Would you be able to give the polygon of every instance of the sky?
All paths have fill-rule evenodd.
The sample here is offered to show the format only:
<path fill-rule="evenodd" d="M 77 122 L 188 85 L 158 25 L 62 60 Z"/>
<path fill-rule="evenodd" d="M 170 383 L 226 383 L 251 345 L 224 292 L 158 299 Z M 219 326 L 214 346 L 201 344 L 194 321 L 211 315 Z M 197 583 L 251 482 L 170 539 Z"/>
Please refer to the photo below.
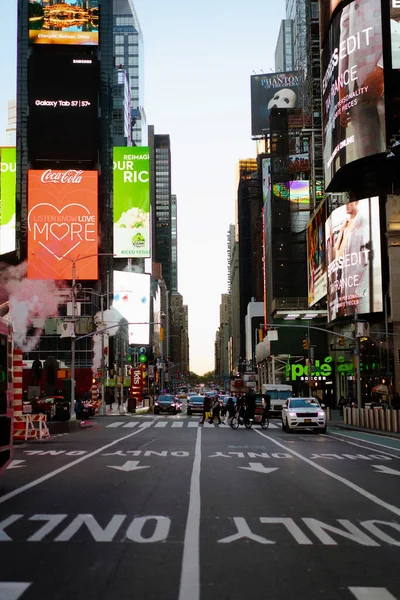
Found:
<path fill-rule="evenodd" d="M 237 188 L 237 166 L 240 159 L 257 156 L 255 142 L 251 140 L 250 74 L 274 71 L 275 48 L 281 21 L 285 16 L 285 0 L 205 0 L 198 2 L 187 0 L 133 0 L 144 37 L 145 66 L 144 71 L 144 106 L 149 124 L 154 125 L 156 134 L 169 134 L 171 139 L 172 173 L 172 192 L 178 196 L 178 289 L 188 307 L 189 319 L 190 370 L 200 374 L 214 369 L 214 342 L 219 323 L 219 310 L 222 294 L 228 291 L 227 234 L 229 225 L 235 222 L 235 204 Z M 0 145 L 4 144 L 7 119 L 7 101 L 15 97 L 16 47 L 16 0 L 7 0 L 8 10 L 2 12 L 2 34 L 0 38 Z"/>

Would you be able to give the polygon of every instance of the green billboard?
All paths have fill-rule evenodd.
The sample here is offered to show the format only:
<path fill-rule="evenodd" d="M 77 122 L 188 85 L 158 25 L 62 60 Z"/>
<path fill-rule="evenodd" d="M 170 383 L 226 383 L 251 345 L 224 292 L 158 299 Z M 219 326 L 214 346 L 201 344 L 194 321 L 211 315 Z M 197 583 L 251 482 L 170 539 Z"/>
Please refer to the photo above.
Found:
<path fill-rule="evenodd" d="M 15 229 L 16 199 L 16 147 L 1 147 L 0 150 L 0 255 L 10 252 L 15 251 L 16 246 Z"/>
<path fill-rule="evenodd" d="M 148 147 L 114 147 L 113 163 L 114 199 L 113 211 L 114 233 L 114 256 L 119 257 L 150 257 L 150 163 Z"/>

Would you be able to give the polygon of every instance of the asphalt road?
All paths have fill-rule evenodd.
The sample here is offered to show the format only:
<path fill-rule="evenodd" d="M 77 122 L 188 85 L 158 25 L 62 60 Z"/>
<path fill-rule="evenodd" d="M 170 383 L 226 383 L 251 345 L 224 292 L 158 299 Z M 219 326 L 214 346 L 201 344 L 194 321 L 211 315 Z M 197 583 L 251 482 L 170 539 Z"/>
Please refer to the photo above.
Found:
<path fill-rule="evenodd" d="M 75 598 L 89 600 L 255 600 L 263 599 L 276 600 L 400 600 L 400 440 L 332 429 L 325 436 L 310 432 L 286 434 L 276 424 L 264 432 L 258 427 L 234 431 L 227 426 L 199 426 L 196 416 L 145 416 L 97 418 L 90 430 L 16 447 L 13 463 L 0 479 L 0 600 L 68 600 Z"/>

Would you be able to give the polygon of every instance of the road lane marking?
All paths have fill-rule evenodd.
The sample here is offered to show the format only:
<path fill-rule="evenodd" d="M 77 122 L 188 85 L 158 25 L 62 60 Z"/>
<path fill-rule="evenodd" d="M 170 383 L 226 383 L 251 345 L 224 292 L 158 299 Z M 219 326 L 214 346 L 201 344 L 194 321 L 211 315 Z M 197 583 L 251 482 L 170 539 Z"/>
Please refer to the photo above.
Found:
<path fill-rule="evenodd" d="M 122 426 L 124 428 L 131 428 L 135 427 L 138 423 L 137 421 L 131 421 L 127 423 Z"/>
<path fill-rule="evenodd" d="M 0 600 L 18 600 L 27 589 L 31 586 L 31 582 L 27 583 L 23 582 L 0 582 Z"/>
<path fill-rule="evenodd" d="M 13 469 L 26 467 L 26 465 L 24 463 L 27 461 L 25 459 L 21 460 L 12 460 L 8 466 L 7 469 Z"/>
<path fill-rule="evenodd" d="M 0 497 L 0 504 L 2 504 L 8 500 L 16 496 L 65 471 L 98 454 L 103 452 L 109 448 L 142 432 L 144 429 L 138 429 L 132 433 L 117 439 L 110 443 L 94 451 L 79 458 L 74 461 L 63 466 L 51 472 L 8 493 Z"/>
<path fill-rule="evenodd" d="M 168 424 L 168 422 L 166 421 L 160 421 L 155 424 L 156 429 L 157 428 L 163 428 L 167 426 Z"/>
<path fill-rule="evenodd" d="M 349 587 L 349 590 L 357 600 L 396 600 L 395 596 L 394 596 L 385 588 L 361 587 Z"/>
<path fill-rule="evenodd" d="M 390 468 L 384 465 L 370 465 L 378 471 L 376 472 L 387 474 L 400 476 L 400 471 Z"/>
<path fill-rule="evenodd" d="M 200 524 L 201 506 L 200 483 L 201 461 L 201 437 L 202 431 L 199 426 L 196 436 L 195 453 L 190 485 L 190 495 L 184 542 L 181 577 L 180 583 L 179 600 L 200 600 Z"/>
<path fill-rule="evenodd" d="M 195 422 L 188 422 L 188 427 L 194 428 L 198 428 L 199 426 L 199 422 L 197 421 L 193 421 Z"/>
<path fill-rule="evenodd" d="M 371 451 L 372 450 L 374 451 L 375 449 L 370 447 L 359 444 L 352 442 L 347 439 L 344 439 L 338 438 L 333 435 L 328 434 L 324 437 L 330 437 L 328 438 L 334 439 L 343 443 L 345 443 Z M 396 459 L 400 459 L 399 455 L 392 454 L 384 450 L 378 450 L 376 451 L 380 453 L 378 454 L 383 454 Z M 347 438 L 347 435 L 343 437 Z M 367 440 L 366 443 L 370 443 Z M 351 438 L 354 439 L 359 439 L 357 438 Z"/>
<path fill-rule="evenodd" d="M 139 466 L 139 461 L 126 461 L 123 465 L 117 466 L 119 465 L 106 465 L 110 468 L 111 468 L 122 471 L 127 472 L 149 468 L 151 467 L 149 466 Z"/>
<path fill-rule="evenodd" d="M 183 427 L 183 424 L 185 424 L 181 421 L 177 421 L 172 423 L 172 427 Z"/>
<path fill-rule="evenodd" d="M 400 508 L 390 504 L 360 487 L 352 482 L 332 472 L 297 452 L 287 447 L 276 440 L 255 429 L 255 432 L 288 452 L 292 454 L 321 472 L 335 479 L 376 504 L 399 516 L 400 516 Z"/>
<path fill-rule="evenodd" d="M 271 473 L 279 469 L 276 467 L 265 467 L 262 463 L 250 462 L 248 467 L 241 466 L 237 468 L 265 474 L 267 474 Z"/>
<path fill-rule="evenodd" d="M 334 435 L 338 435 L 346 439 L 351 439 L 364 442 L 364 443 L 371 444 L 381 447 L 386 448 L 393 451 L 400 451 L 400 447 L 396 448 L 392 446 L 386 446 L 388 445 L 378 443 L 371 440 L 365 440 L 349 435 L 340 433 L 336 431 L 335 431 Z M 329 437 L 335 437 L 331 434 L 328 434 Z M 396 441 L 400 441 L 395 438 L 388 438 L 391 439 L 396 439 Z M 353 442 L 349 442 L 347 443 L 351 443 Z M 355 444 L 353 443 L 353 445 L 357 445 Z"/>

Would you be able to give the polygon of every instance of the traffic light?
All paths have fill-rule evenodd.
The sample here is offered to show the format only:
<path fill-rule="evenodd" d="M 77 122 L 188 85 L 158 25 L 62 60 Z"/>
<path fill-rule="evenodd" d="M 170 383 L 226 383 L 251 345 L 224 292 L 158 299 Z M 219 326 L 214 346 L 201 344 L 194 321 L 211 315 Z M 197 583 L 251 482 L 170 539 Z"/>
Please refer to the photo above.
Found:
<path fill-rule="evenodd" d="M 141 347 L 139 350 L 139 362 L 142 363 L 146 363 L 147 361 L 147 351 L 145 347 Z"/>
<path fill-rule="evenodd" d="M 307 338 L 305 338 L 302 343 L 302 346 L 304 350 L 308 351 L 309 349 L 309 342 Z"/>

